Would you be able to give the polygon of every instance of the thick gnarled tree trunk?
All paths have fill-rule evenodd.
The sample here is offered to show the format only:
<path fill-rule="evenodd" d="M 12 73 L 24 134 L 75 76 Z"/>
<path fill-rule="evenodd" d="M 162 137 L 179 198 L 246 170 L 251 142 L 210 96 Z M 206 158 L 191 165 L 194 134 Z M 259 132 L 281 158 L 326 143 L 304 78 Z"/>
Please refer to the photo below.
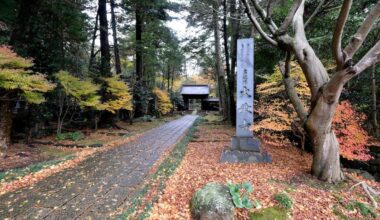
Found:
<path fill-rule="evenodd" d="M 12 115 L 11 102 L 7 101 L 1 101 L 0 104 L 0 110 L 1 114 L 0 121 L 0 157 L 5 157 L 7 153 L 7 150 L 10 144 L 11 131 L 12 125 Z"/>
<path fill-rule="evenodd" d="M 311 105 L 308 117 L 304 118 L 305 128 L 306 131 L 311 140 L 313 148 L 313 162 L 311 171 L 313 175 L 324 181 L 336 183 L 344 179 L 340 164 L 339 143 L 332 128 L 332 122 L 344 83 L 333 84 L 329 83 L 330 79 L 325 68 L 308 43 L 299 39 L 298 43 L 295 43 L 293 48 L 295 56 L 303 71 L 310 86 L 311 94 Z"/>
<path fill-rule="evenodd" d="M 306 130 L 312 142 L 313 148 L 313 162 L 311 171 L 313 175 L 317 177 L 321 180 L 329 182 L 336 183 L 344 179 L 344 176 L 341 170 L 340 161 L 339 147 L 339 143 L 334 132 L 332 128 L 332 120 L 335 113 L 337 102 L 333 103 L 329 103 L 328 99 L 322 94 L 318 99 L 316 105 L 310 114 L 306 122 Z"/>

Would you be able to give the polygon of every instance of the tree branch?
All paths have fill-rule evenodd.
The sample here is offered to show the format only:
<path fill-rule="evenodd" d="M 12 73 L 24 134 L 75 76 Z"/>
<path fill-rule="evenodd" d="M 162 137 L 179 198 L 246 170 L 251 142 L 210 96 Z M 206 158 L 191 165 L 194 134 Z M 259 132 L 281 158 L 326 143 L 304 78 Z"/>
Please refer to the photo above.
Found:
<path fill-rule="evenodd" d="M 344 0 L 338 19 L 334 33 L 333 38 L 333 43 L 332 47 L 333 51 L 333 55 L 335 59 L 337 66 L 337 70 L 339 70 L 343 69 L 344 65 L 344 59 L 342 50 L 341 45 L 343 30 L 349 14 L 350 9 L 352 4 L 352 0 Z"/>
<path fill-rule="evenodd" d="M 326 0 L 321 0 L 317 7 L 305 23 L 305 28 L 307 27 L 314 18 L 320 11 L 322 7 Z"/>
<path fill-rule="evenodd" d="M 348 44 L 344 50 L 345 56 L 346 54 L 346 59 L 351 60 L 357 50 L 359 49 L 366 38 L 369 32 L 373 26 L 376 22 L 377 19 L 380 15 L 380 2 L 378 2 L 371 12 L 368 15 L 355 34 L 351 39 L 350 43 Z"/>
<path fill-rule="evenodd" d="M 307 42 L 304 25 L 303 19 L 304 9 L 304 5 L 305 1 L 303 0 L 301 0 L 300 6 L 299 4 L 297 8 L 297 9 L 293 15 L 293 23 L 295 34 L 295 38 L 297 38 L 300 40 L 297 42 Z"/>
<path fill-rule="evenodd" d="M 377 201 L 375 200 L 374 196 L 376 196 L 380 195 L 380 193 L 373 189 L 373 188 L 363 181 L 360 181 L 360 182 L 349 175 L 346 175 L 348 178 L 349 179 L 355 182 L 357 182 L 348 190 L 351 191 L 356 187 L 358 186 L 362 186 L 363 190 L 364 190 L 368 197 L 371 201 L 372 204 L 375 209 L 379 208 L 378 207 Z"/>
<path fill-rule="evenodd" d="M 257 1 L 258 0 L 251 0 L 255 8 L 255 9 L 258 13 L 261 18 L 267 26 L 271 33 L 274 34 L 277 30 L 278 29 L 276 24 L 275 24 L 271 18 L 260 5 Z"/>
<path fill-rule="evenodd" d="M 272 16 L 273 8 L 272 6 L 274 5 L 272 3 L 274 2 L 271 0 L 269 0 L 267 6 L 267 12 L 266 10 L 267 14 L 267 17 L 271 17 Z"/>
<path fill-rule="evenodd" d="M 284 21 L 280 27 L 277 31 L 277 35 L 281 35 L 287 32 L 288 29 L 294 18 L 295 14 L 297 11 L 299 7 L 303 1 L 304 0 L 294 0 L 294 2 Z"/>
<path fill-rule="evenodd" d="M 380 62 L 380 39 L 367 53 L 354 67 L 355 73 L 356 75 L 360 73 L 369 67 L 374 65 Z"/>
<path fill-rule="evenodd" d="M 278 46 L 278 43 L 270 37 L 269 36 L 267 33 L 265 33 L 258 22 L 255 17 L 254 17 L 249 4 L 247 1 L 248 0 L 241 0 L 246 8 L 246 13 L 250 20 L 258 31 L 262 37 L 270 43 L 275 46 Z"/>
<path fill-rule="evenodd" d="M 279 62 L 278 66 L 279 66 L 280 71 L 282 74 L 286 92 L 292 104 L 296 111 L 298 116 L 301 120 L 303 125 L 307 118 L 307 112 L 305 109 L 303 104 L 296 91 L 295 86 L 295 80 L 290 77 L 291 68 L 290 64 L 291 60 L 291 56 L 290 52 L 287 52 L 286 57 L 286 61 L 284 62 Z"/>

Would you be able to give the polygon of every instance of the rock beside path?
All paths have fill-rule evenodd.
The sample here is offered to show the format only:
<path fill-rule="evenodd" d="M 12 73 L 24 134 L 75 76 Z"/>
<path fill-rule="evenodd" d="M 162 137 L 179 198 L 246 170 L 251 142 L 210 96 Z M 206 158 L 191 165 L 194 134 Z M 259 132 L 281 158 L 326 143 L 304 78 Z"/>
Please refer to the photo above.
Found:
<path fill-rule="evenodd" d="M 203 187 L 196 192 L 193 197 L 191 201 L 191 211 L 195 219 L 204 220 L 230 220 L 234 219 L 234 209 L 235 209 L 228 187 L 217 183 L 208 183 Z"/>

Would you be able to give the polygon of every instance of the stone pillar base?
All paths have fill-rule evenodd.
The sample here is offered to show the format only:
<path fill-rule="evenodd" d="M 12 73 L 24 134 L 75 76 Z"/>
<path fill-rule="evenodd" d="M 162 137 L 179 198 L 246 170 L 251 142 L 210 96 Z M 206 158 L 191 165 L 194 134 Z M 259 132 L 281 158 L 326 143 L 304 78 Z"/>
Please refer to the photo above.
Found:
<path fill-rule="evenodd" d="M 248 151 L 230 150 L 228 149 L 223 151 L 220 161 L 223 163 L 272 163 L 272 158 L 270 154 L 264 153 Z"/>
<path fill-rule="evenodd" d="M 223 151 L 220 161 L 230 163 L 272 163 L 272 158 L 269 154 L 260 152 L 260 144 L 261 146 L 260 140 L 252 137 L 243 137 L 233 136 L 231 142 L 231 148 Z"/>
<path fill-rule="evenodd" d="M 250 151 L 256 152 L 260 152 L 260 146 L 261 144 L 259 139 L 251 137 L 245 137 L 233 136 L 231 142 L 231 150 Z"/>

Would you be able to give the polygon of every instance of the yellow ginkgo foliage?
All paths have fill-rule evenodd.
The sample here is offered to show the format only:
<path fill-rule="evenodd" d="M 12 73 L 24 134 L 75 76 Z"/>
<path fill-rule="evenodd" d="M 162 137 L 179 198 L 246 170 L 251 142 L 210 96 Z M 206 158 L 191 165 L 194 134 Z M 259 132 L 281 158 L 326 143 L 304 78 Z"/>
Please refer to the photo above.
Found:
<path fill-rule="evenodd" d="M 118 76 L 120 75 L 113 75 L 112 77 L 104 78 L 102 79 L 105 81 L 106 85 L 106 100 L 102 105 L 102 109 L 110 112 L 114 113 L 118 110 L 123 109 L 128 110 L 132 110 L 133 106 L 132 100 L 132 96 L 130 92 L 129 86 Z"/>
<path fill-rule="evenodd" d="M 45 101 L 43 94 L 55 88 L 55 84 L 51 83 L 46 79 L 45 75 L 38 73 L 34 73 L 28 69 L 33 66 L 33 62 L 31 60 L 20 57 L 7 46 L 0 46 L 0 88 L 7 92 L 16 92 L 20 94 L 26 101 L 30 103 L 39 104 Z"/>
<path fill-rule="evenodd" d="M 169 96 L 168 93 L 160 89 L 156 88 L 153 91 L 157 99 L 157 107 L 159 112 L 164 115 L 170 112 L 173 107 L 173 104 L 172 104 Z"/>

